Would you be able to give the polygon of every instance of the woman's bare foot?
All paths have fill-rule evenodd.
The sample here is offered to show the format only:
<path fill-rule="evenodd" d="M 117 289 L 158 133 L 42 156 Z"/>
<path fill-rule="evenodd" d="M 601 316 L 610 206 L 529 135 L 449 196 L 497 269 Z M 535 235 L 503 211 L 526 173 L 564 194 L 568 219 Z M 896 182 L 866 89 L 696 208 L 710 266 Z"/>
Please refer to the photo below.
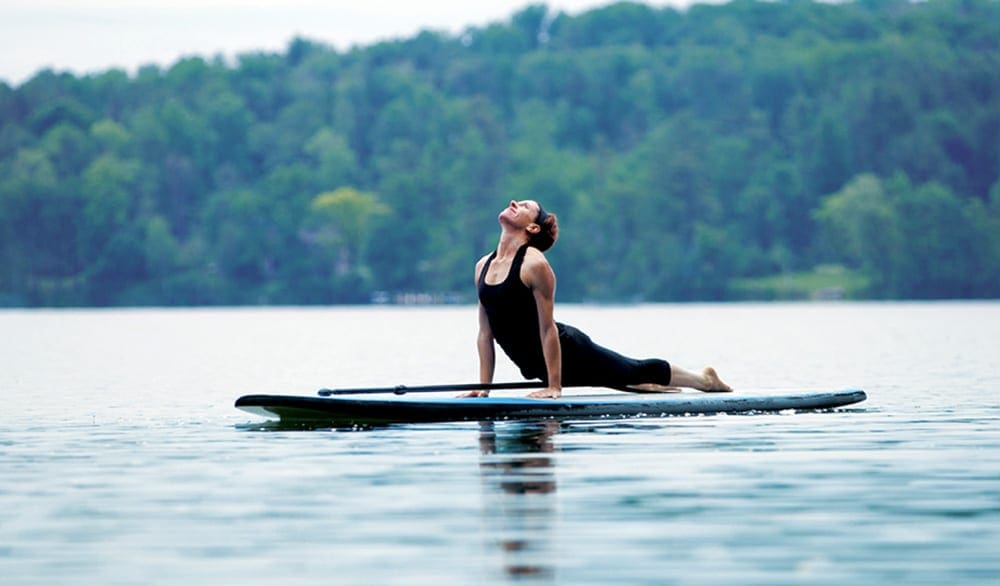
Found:
<path fill-rule="evenodd" d="M 706 392 L 731 392 L 733 391 L 732 387 L 722 381 L 713 367 L 707 367 L 703 369 L 701 376 L 704 382 L 704 388 L 699 387 L 699 390 Z"/>
<path fill-rule="evenodd" d="M 561 389 L 546 388 L 541 390 L 535 391 L 527 395 L 528 398 L 541 398 L 558 399 L 561 395 Z"/>
<path fill-rule="evenodd" d="M 732 388 L 721 380 L 713 367 L 706 367 L 699 375 L 675 365 L 671 365 L 671 374 L 670 385 L 678 387 L 690 388 L 705 392 L 731 392 Z"/>
<path fill-rule="evenodd" d="M 456 394 L 456 398 L 480 398 L 480 397 L 484 398 L 489 396 L 489 391 L 471 391 L 457 395 Z"/>

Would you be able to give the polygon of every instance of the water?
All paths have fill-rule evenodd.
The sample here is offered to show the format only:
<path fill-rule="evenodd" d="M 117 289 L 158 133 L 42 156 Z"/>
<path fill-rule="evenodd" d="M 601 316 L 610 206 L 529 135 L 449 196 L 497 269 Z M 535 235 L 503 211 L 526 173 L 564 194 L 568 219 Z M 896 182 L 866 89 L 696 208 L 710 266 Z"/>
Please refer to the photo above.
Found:
<path fill-rule="evenodd" d="M 267 583 L 420 584 L 438 583 L 687 584 L 999 583 L 1000 579 L 1000 391 L 1000 302 L 910 304 L 671 305 L 624 307 L 560 306 L 558 318 L 581 327 L 600 342 L 638 356 L 660 355 L 691 369 L 711 363 L 737 388 L 865 388 L 868 402 L 835 412 L 600 421 L 426 424 L 364 430 L 260 431 L 259 419 L 231 407 L 236 396 L 256 392 L 311 394 L 320 387 L 465 382 L 477 376 L 473 307 L 172 310 L 0 311 L 0 582 L 7 584 Z M 514 369 L 501 359 L 497 380 L 516 380 Z"/>

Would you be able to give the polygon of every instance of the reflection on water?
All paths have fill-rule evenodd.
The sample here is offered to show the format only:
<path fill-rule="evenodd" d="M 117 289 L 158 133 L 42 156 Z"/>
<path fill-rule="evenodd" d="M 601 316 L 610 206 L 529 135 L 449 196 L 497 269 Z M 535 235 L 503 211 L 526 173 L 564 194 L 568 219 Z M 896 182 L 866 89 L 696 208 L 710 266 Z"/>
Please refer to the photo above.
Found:
<path fill-rule="evenodd" d="M 861 386 L 870 395 L 858 408 L 830 412 L 550 423 L 442 423 L 294 432 L 233 408 L 234 398 L 249 393 L 312 394 L 316 388 L 467 380 L 475 308 L 352 308 L 0 312 L 0 584 L 273 584 L 492 584 L 510 582 L 577 584 L 997 584 L 1000 576 L 1000 372 L 995 355 L 1000 332 L 1000 302 L 975 303 L 738 304 L 614 307 L 562 306 L 563 318 L 622 351 L 663 353 L 683 364 L 712 360 L 744 389 L 793 389 Z M 497 380 L 516 380 L 517 371 L 498 360 Z"/>
<path fill-rule="evenodd" d="M 504 575 L 511 578 L 554 578 L 554 572 L 552 544 L 556 519 L 556 483 L 554 449 L 552 438 L 560 429 L 558 422 L 545 421 L 503 425 L 487 422 L 481 423 L 479 440 L 481 456 L 480 468 L 485 489 L 484 503 L 482 513 L 488 540 L 499 548 Z"/>

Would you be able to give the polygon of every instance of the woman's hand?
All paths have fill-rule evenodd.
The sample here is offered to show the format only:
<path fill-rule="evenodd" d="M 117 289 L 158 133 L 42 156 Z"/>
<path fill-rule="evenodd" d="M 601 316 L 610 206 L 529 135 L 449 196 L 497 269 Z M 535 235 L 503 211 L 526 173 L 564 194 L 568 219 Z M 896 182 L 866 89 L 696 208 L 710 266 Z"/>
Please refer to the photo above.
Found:
<path fill-rule="evenodd" d="M 533 398 L 543 398 L 556 399 L 560 398 L 561 394 L 561 388 L 551 386 L 544 389 L 530 393 L 526 397 Z"/>

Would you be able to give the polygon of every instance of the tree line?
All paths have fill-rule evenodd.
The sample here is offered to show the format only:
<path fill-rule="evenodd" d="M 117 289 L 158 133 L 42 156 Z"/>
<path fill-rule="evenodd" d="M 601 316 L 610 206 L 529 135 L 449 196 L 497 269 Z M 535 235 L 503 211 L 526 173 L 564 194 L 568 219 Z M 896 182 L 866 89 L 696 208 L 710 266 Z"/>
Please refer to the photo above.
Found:
<path fill-rule="evenodd" d="M 148 65 L 131 74 L 115 69 L 83 77 L 44 69 L 19 86 L 0 85 L 0 306 L 364 303 L 408 292 L 472 294 L 472 266 L 496 244 L 496 214 L 511 199 L 537 199 L 560 217 L 561 239 L 551 252 L 562 300 L 716 300 L 783 295 L 779 290 L 744 286 L 780 276 L 794 279 L 827 268 L 856 284 L 847 295 L 872 298 L 974 298 L 1000 295 L 1000 3 L 988 0 L 814 2 L 737 0 L 725 5 L 696 5 L 682 11 L 625 2 L 571 16 L 532 4 L 503 21 L 453 34 L 433 31 L 340 52 L 315 40 L 295 38 L 283 52 L 185 58 L 166 68 Z"/>

